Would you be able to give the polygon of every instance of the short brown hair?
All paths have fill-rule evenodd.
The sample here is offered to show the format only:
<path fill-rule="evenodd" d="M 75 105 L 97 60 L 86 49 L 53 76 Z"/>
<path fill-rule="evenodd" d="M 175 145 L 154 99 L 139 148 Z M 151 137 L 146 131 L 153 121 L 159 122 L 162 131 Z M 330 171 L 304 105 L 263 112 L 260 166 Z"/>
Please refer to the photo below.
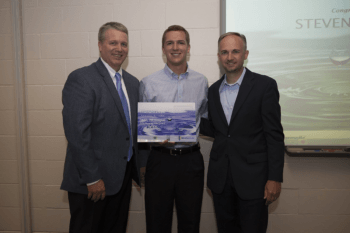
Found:
<path fill-rule="evenodd" d="M 179 25 L 172 25 L 170 26 L 164 31 L 162 39 L 162 47 L 164 47 L 166 33 L 172 31 L 183 31 L 185 33 L 186 41 L 189 46 L 190 42 L 190 39 L 188 31 L 186 29 Z"/>
<path fill-rule="evenodd" d="M 116 22 L 108 22 L 101 26 L 98 33 L 98 41 L 102 43 L 104 42 L 105 38 L 105 32 L 110 29 L 114 29 L 125 33 L 128 35 L 128 30 L 123 24 Z"/>
<path fill-rule="evenodd" d="M 226 33 L 221 35 L 218 40 L 218 50 L 220 46 L 220 42 L 227 36 L 233 35 L 236 36 L 240 37 L 243 41 L 245 50 L 247 50 L 247 43 L 245 35 L 241 34 L 237 32 L 228 32 Z"/>

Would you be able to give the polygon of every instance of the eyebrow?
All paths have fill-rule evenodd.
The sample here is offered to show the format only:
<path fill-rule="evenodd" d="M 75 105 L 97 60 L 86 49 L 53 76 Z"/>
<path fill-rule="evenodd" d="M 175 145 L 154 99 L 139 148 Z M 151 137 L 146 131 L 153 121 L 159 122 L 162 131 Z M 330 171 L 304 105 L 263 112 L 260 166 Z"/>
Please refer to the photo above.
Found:
<path fill-rule="evenodd" d="M 165 41 L 165 43 L 170 42 L 185 42 L 187 40 L 169 40 Z"/>
<path fill-rule="evenodd" d="M 234 49 L 229 51 L 235 51 L 239 52 L 242 50 L 238 49 Z M 230 50 L 224 49 L 222 50 L 219 51 L 221 52 L 227 52 Z"/>

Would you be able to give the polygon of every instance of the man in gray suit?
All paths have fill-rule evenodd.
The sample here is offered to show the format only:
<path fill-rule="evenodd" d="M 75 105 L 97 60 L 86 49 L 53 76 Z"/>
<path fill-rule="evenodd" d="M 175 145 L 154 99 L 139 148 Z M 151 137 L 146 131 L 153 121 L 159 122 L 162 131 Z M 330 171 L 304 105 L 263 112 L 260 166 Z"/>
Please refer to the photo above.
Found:
<path fill-rule="evenodd" d="M 131 191 L 132 177 L 138 184 L 140 159 L 138 158 L 137 139 L 137 107 L 139 88 L 139 81 L 133 76 L 120 68 L 128 53 L 128 30 L 124 25 L 114 22 L 105 23 L 100 29 L 98 36 L 98 44 L 101 57 L 89 66 L 75 70 L 69 75 L 62 93 L 62 99 L 64 107 L 62 112 L 65 133 L 68 143 L 63 179 L 61 189 L 68 191 L 69 204 L 71 216 L 70 225 L 70 232 L 96 232 L 100 233 L 111 232 L 125 232 L 127 223 Z"/>

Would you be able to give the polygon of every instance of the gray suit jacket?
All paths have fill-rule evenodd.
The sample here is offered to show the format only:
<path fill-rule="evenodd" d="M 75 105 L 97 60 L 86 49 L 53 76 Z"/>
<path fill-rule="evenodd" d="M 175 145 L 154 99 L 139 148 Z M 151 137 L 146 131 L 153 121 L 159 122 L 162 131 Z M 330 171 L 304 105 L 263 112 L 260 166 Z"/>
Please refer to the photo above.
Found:
<path fill-rule="evenodd" d="M 123 181 L 127 163 L 127 157 L 130 137 L 125 116 L 121 102 L 115 86 L 106 68 L 100 59 L 89 66 L 78 69 L 74 71 L 69 75 L 62 92 L 62 99 L 64 107 L 62 112 L 64 129 L 68 144 L 64 169 L 63 179 L 61 189 L 77 193 L 86 194 L 88 193 L 86 184 L 102 179 L 104 181 L 106 189 L 106 195 L 111 195 L 115 194 L 120 190 Z M 123 70 L 123 77 L 129 98 L 131 113 L 131 119 L 134 149 L 134 154 L 133 154 L 137 172 L 133 174 L 134 181 L 139 182 L 139 161 L 137 145 L 137 106 L 139 91 L 139 81 L 127 72 Z"/>

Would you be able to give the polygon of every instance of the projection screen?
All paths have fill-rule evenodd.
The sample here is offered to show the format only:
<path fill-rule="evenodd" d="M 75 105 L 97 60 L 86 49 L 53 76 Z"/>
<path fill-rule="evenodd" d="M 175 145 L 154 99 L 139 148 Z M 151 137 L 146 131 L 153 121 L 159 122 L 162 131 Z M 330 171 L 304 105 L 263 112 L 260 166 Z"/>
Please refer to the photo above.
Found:
<path fill-rule="evenodd" d="M 222 33 L 230 31 L 239 32 L 246 35 L 249 54 L 246 65 L 251 71 L 267 75 L 275 79 L 278 84 L 280 95 L 280 102 L 282 110 L 282 123 L 285 134 L 285 144 L 291 146 L 299 145 L 310 146 L 324 145 L 341 146 L 350 146 L 350 0 L 344 0 L 244 0 L 227 0 L 223 3 L 222 14 Z"/>

